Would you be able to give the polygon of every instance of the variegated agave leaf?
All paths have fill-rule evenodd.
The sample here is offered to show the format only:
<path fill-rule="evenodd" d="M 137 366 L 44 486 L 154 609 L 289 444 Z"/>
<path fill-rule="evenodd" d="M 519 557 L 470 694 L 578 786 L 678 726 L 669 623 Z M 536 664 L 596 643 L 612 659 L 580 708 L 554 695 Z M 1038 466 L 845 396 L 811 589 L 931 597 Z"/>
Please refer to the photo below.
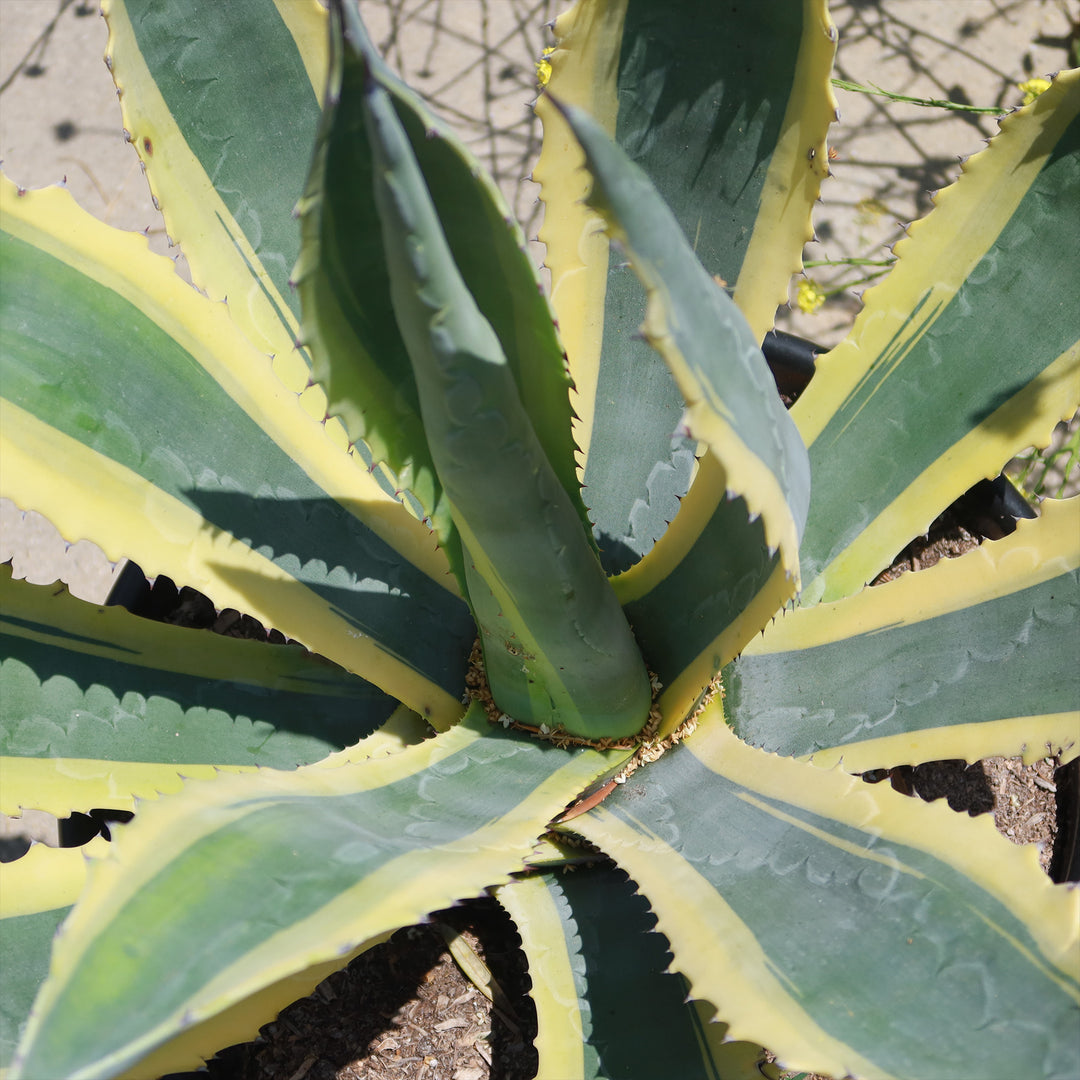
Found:
<path fill-rule="evenodd" d="M 619 0 L 612 3 L 577 3 L 554 24 L 558 45 L 547 58 L 552 73 L 537 108 L 545 127 L 544 149 L 535 171 L 546 210 L 541 236 L 552 275 L 552 297 L 576 386 L 577 439 L 585 451 L 584 484 L 606 567 L 613 572 L 634 565 L 665 532 L 689 487 L 699 449 L 680 427 L 683 400 L 663 361 L 635 333 L 645 316 L 645 290 L 618 254 L 609 260 L 607 239 L 597 232 L 595 215 L 582 201 L 591 186 L 557 103 L 584 108 L 654 181 L 704 268 L 731 292 L 758 344 L 772 326 L 776 306 L 785 301 L 790 276 L 801 267 L 801 248 L 810 238 L 809 213 L 827 169 L 824 137 L 835 107 L 828 81 L 837 34 L 819 0 L 680 4 L 663 10 L 654 4 Z M 690 498 L 698 530 L 719 510 L 728 477 L 707 454 Z M 739 495 L 747 494 L 734 480 L 729 488 Z"/>
<path fill-rule="evenodd" d="M 1080 75 L 1070 73 L 1012 118 L 906 243 L 894 278 L 874 292 L 850 339 L 829 355 L 790 419 L 778 405 L 758 346 L 798 264 L 824 164 L 833 33 L 822 0 L 581 1 L 556 23 L 540 166 L 557 330 L 500 200 L 461 144 L 377 58 L 350 4 L 236 0 L 226 5 L 109 0 L 110 58 L 129 132 L 200 293 L 135 239 L 89 219 L 63 191 L 2 186 L 2 494 L 104 547 L 275 626 L 308 648 L 229 642 L 0 577 L 0 810 L 135 809 L 135 822 L 82 852 L 39 847 L 0 870 L 0 1066 L 13 1078 L 147 1076 L 197 1066 L 398 926 L 491 888 L 517 921 L 535 985 L 542 1075 L 755 1076 L 766 1045 L 791 1066 L 868 1076 L 1067 1076 L 1079 1073 L 1080 893 L 1056 886 L 990 826 L 862 784 L 852 770 L 945 756 L 1076 754 L 1079 501 L 1044 505 L 1040 518 L 961 560 L 874 590 L 862 585 L 943 507 L 1080 403 L 1072 227 L 1080 176 Z M 571 722 L 608 724 L 604 686 L 577 647 L 626 650 L 641 709 L 646 666 L 659 678 L 660 736 L 682 726 L 724 668 L 691 738 L 616 785 L 632 751 L 559 747 L 489 722 L 479 704 L 463 705 L 468 655 L 480 631 L 496 705 L 557 702 Z M 542 837 L 555 828 L 618 862 L 553 873 L 566 850 Z M 588 790 L 616 793 L 572 819 L 561 812 Z M 1046 304 L 1014 303 L 1038 281 Z"/>
<path fill-rule="evenodd" d="M 867 292 L 866 305 L 848 339 L 817 363 L 820 373 L 792 412 L 809 449 L 816 490 L 802 551 L 805 599 L 836 599 L 856 591 L 956 498 L 983 477 L 996 476 L 1020 447 L 1047 444 L 1054 425 L 1075 412 L 1080 364 L 1080 320 L 1075 302 L 1080 276 L 1073 253 L 1080 235 L 1076 204 L 1080 197 L 1078 72 L 1063 72 L 1031 106 L 1003 120 L 991 146 L 967 161 L 959 181 L 937 195 L 934 212 L 895 247 L 898 263 L 885 283 Z"/>

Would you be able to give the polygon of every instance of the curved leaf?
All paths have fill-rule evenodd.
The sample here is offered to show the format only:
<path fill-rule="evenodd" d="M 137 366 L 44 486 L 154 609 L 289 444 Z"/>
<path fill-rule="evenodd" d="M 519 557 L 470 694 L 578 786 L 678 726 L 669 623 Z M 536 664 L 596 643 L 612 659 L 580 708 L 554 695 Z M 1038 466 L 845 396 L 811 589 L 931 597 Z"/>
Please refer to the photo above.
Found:
<path fill-rule="evenodd" d="M 646 290 L 647 304 L 642 332 L 667 365 L 686 403 L 685 423 L 690 435 L 704 443 L 727 472 L 729 489 L 746 500 L 752 517 L 762 517 L 769 547 L 780 550 L 783 563 L 797 576 L 799 539 L 810 500 L 810 474 L 805 450 L 797 431 L 775 391 L 775 385 L 754 336 L 742 313 L 710 277 L 681 233 L 676 220 L 649 180 L 588 115 L 567 105 L 565 115 L 584 150 L 588 169 L 595 180 L 587 201 L 605 218 L 610 236 L 625 247 L 629 261 Z"/>
<path fill-rule="evenodd" d="M 710 452 L 670 530 L 650 553 L 613 582 L 650 664 L 668 688 L 663 705 L 672 724 L 679 724 L 722 664 L 734 656 L 772 613 L 789 600 L 797 589 L 799 538 L 810 498 L 810 474 L 805 449 L 775 390 L 767 365 L 741 312 L 702 267 L 652 185 L 588 116 L 567 106 L 567 119 L 583 147 L 595 183 L 588 199 L 603 215 L 612 236 L 623 246 L 648 295 L 643 334 L 668 365 L 687 405 L 684 426 Z M 762 622 L 749 621 L 759 608 Z"/>
<path fill-rule="evenodd" d="M 435 739 L 387 759 L 336 768 L 306 767 L 287 774 L 267 771 L 190 784 L 182 795 L 146 805 L 115 840 L 110 857 L 92 864 L 89 886 L 58 939 L 52 967 L 10 1077 L 113 1075 L 126 1070 L 173 1038 L 294 973 L 338 959 L 339 966 L 360 944 L 507 877 L 527 855 L 544 823 L 598 773 L 614 765 L 619 755 L 586 751 L 568 752 L 491 727 L 475 705 L 465 722 Z M 200 1046 L 182 1040 L 172 1068 L 190 1067 Z"/>
<path fill-rule="evenodd" d="M 100 607 L 72 598 L 63 586 L 47 587 L 12 581 L 10 567 L 2 566 L 0 578 L 0 754 L 18 757 L 109 759 L 181 766 L 196 763 L 291 768 L 316 761 L 370 734 L 390 717 L 398 703 L 362 680 L 296 646 L 272 646 L 149 621 L 116 607 Z"/>
<path fill-rule="evenodd" d="M 1019 849 L 1000 836 L 988 818 L 969 818 L 841 773 L 755 751 L 734 737 L 714 704 L 695 733 L 649 768 L 647 785 L 633 777 L 602 804 L 568 826 L 614 857 L 647 893 L 693 995 L 712 1001 L 736 1038 L 763 1039 L 785 1065 L 843 1075 L 968 1080 L 972 1075 L 1007 1080 L 1030 1073 L 1033 1062 L 1046 1076 L 1073 1076 L 1080 1068 L 1076 1030 L 1080 1001 L 1080 892 L 1053 885 L 1041 870 L 1034 848 Z"/>
<path fill-rule="evenodd" d="M 417 393 L 404 343 L 393 318 L 386 261 L 372 192 L 372 153 L 363 119 L 364 71 L 388 92 L 425 180 L 449 248 L 466 286 L 498 337 L 527 413 L 563 488 L 575 503 L 583 523 L 587 523 L 576 476 L 566 364 L 537 275 L 524 248 L 523 237 L 499 191 L 460 139 L 390 72 L 369 41 L 354 6 L 336 4 L 332 18 L 330 94 L 305 195 L 301 202 L 303 241 L 300 260 L 294 272 L 304 310 L 304 336 L 312 348 L 315 376 L 326 386 L 332 413 L 340 413 L 352 438 L 365 438 L 377 460 L 386 460 L 403 486 L 410 487 L 443 536 L 450 525 L 440 517 L 439 488 L 421 425 Z"/>
<path fill-rule="evenodd" d="M 293 346 L 298 333 L 298 303 L 287 283 L 300 246 L 291 210 L 303 191 L 325 80 L 326 11 L 314 0 L 262 0 L 240 4 L 203 4 L 190 0 L 162 5 L 150 0 L 106 0 L 102 7 L 109 26 L 108 60 L 119 92 L 125 127 L 145 167 L 153 195 L 163 212 L 169 236 L 183 247 L 196 284 L 214 300 L 228 299 L 236 322 L 257 348 L 275 356 L 275 371 L 295 393 L 305 389 L 309 366 Z"/>
<path fill-rule="evenodd" d="M 1080 71 L 1064 72 L 1033 104 L 1005 118 L 987 149 L 968 160 L 958 182 L 938 195 L 936 209 L 897 246 L 898 263 L 885 283 L 869 291 L 850 338 L 817 362 L 817 375 L 792 411 L 809 449 L 816 490 L 802 547 L 804 602 L 834 599 L 856 592 L 951 503 L 978 480 L 997 474 L 1008 460 L 1030 443 L 1044 447 L 1057 420 L 1070 417 L 1080 402 L 1080 268 L 1080 234 Z"/>
<path fill-rule="evenodd" d="M 149 254 L 144 239 L 109 228 L 84 214 L 61 188 L 22 193 L 5 179 L 0 184 L 5 236 L 0 255 L 2 331 L 4 493 L 24 509 L 39 509 L 70 539 L 93 538 L 113 560 L 133 556 L 150 576 L 164 573 L 297 638 L 308 647 L 365 676 L 444 727 L 459 716 L 463 672 L 475 629 L 428 531 L 353 461 L 271 376 L 268 362 L 237 332 L 224 305 L 210 303 L 177 278 L 169 261 Z"/>
<path fill-rule="evenodd" d="M 573 505 L 558 480 L 532 427 L 497 337 L 461 278 L 406 136 L 384 90 L 369 81 L 365 105 L 369 136 L 376 158 L 376 196 L 390 276 L 394 312 L 412 360 L 427 438 L 462 541 L 470 602 L 479 624 L 488 680 L 497 705 L 515 719 L 596 739 L 633 735 L 645 724 L 652 699 L 649 679 L 635 641 Z"/>
<path fill-rule="evenodd" d="M 640 563 L 612 581 L 650 666 L 663 684 L 659 702 L 663 715 L 662 734 L 668 734 L 685 720 L 717 673 L 745 646 L 793 595 L 793 580 L 781 564 L 779 553 L 769 551 L 761 519 L 751 520 L 745 499 L 725 500 L 726 475 L 713 458 L 706 458 L 676 521 L 653 550 Z"/>
<path fill-rule="evenodd" d="M 1080 617 L 1080 498 L 1065 503 L 1043 502 L 1041 519 L 1019 522 L 1012 536 L 840 601 L 785 613 L 724 672 L 725 711 L 734 730 L 746 741 L 783 754 L 813 755 L 816 763 L 832 764 L 841 759 L 848 772 L 950 758 L 1026 755 L 1032 758 L 1062 753 L 1067 761 L 1080 752 L 1080 671 L 1075 663 Z"/>
<path fill-rule="evenodd" d="M 8 1066 L 36 994 L 47 976 L 56 929 L 84 888 L 90 858 L 106 856 L 110 844 L 100 835 L 81 848 L 52 848 L 36 842 L 23 857 L 11 863 L 0 863 L 0 956 L 5 976 L 0 1002 L 0 1070 Z M 24 807 L 35 807 L 65 818 L 71 811 L 98 808 L 137 809 L 138 801 L 181 790 L 183 778 L 216 776 L 223 768 L 188 764 L 172 767 L 141 763 L 62 758 L 0 758 L 0 812 L 18 817 Z M 308 993 L 324 974 L 341 966 L 339 961 L 286 978 L 254 999 L 249 999 L 204 1025 L 196 1036 L 181 1037 L 180 1046 L 164 1049 L 161 1069 L 150 1063 L 144 1074 L 155 1079 L 177 1060 L 192 1060 L 193 1046 L 206 1055 L 233 1041 L 235 1031 L 247 1035 L 284 1004 Z M 315 767 L 324 769 L 394 753 L 422 739 L 425 726 L 415 715 L 399 710 L 384 727 L 355 746 L 320 761 Z M 252 770 L 255 766 L 231 766 L 228 771 Z M 123 742 L 113 749 L 123 751 Z"/>
<path fill-rule="evenodd" d="M 827 167 L 824 138 L 835 107 L 828 81 L 836 37 L 822 0 L 744 0 L 718 5 L 706 0 L 669 6 L 645 0 L 604 3 L 582 0 L 554 24 L 558 46 L 551 56 L 550 93 L 559 101 L 588 111 L 653 181 L 706 270 L 732 287 L 758 342 L 771 327 L 776 306 L 786 298 L 790 276 L 801 266 L 801 247 L 811 236 L 809 214 Z M 577 388 L 578 440 L 586 451 L 585 490 L 608 570 L 624 569 L 647 551 L 663 532 L 691 478 L 693 446 L 675 435 L 683 402 L 660 362 L 634 335 L 645 311 L 645 297 L 633 275 L 615 261 L 609 268 L 607 243 L 595 234 L 595 218 L 578 204 L 588 188 L 573 141 L 550 101 L 541 97 L 537 107 L 545 128 L 544 150 L 535 172 L 547 210 L 542 234 L 553 279 L 552 297 Z"/>
<path fill-rule="evenodd" d="M 528 960 L 538 1021 L 539 1076 L 578 1080 L 606 1077 L 647 1077 L 676 1076 L 683 1080 L 761 1080 L 764 1051 L 753 1044 L 727 1041 L 727 1025 L 710 1023 L 712 1009 L 704 1002 L 688 1002 L 685 979 L 667 970 L 670 957 L 664 937 L 652 932 L 655 922 L 645 901 L 624 874 L 607 866 L 569 874 L 529 876 L 500 887 L 495 895 L 516 922 Z M 639 1011 L 646 1002 L 647 1018 L 643 1021 Z"/>

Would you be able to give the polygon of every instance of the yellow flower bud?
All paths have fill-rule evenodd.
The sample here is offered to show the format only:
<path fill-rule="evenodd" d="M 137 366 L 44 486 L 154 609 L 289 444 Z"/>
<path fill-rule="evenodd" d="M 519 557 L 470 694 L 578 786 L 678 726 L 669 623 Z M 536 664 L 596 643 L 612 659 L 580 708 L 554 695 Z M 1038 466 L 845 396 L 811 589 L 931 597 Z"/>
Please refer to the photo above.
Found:
<path fill-rule="evenodd" d="M 552 47 L 544 48 L 541 58 L 535 63 L 538 84 L 540 88 L 545 87 L 550 79 L 552 68 L 550 63 L 547 57 L 556 50 Z"/>
<path fill-rule="evenodd" d="M 813 314 L 819 309 L 826 299 L 825 294 L 817 283 L 808 278 L 803 278 L 798 282 L 796 302 L 800 310 L 808 314 Z"/>
<path fill-rule="evenodd" d="M 1050 81 L 1044 78 L 1035 77 L 1018 84 L 1018 87 L 1024 95 L 1022 104 L 1026 106 L 1030 104 L 1050 87 Z"/>

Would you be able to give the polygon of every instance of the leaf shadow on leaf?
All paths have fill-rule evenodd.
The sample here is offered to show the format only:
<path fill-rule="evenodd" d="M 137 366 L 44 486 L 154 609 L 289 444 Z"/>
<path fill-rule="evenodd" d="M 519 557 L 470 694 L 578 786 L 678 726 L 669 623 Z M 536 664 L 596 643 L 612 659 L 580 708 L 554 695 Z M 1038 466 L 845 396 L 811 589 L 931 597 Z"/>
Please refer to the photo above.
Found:
<path fill-rule="evenodd" d="M 658 929 L 648 900 L 624 871 L 612 865 L 601 865 L 584 872 L 549 878 L 549 884 L 577 945 L 574 961 L 579 990 L 587 999 L 586 1055 L 594 1057 L 600 1076 L 704 1075 L 704 1063 L 719 1064 L 711 1056 L 725 1037 L 726 1025 L 705 1025 L 702 1018 L 715 1011 L 711 1003 L 690 1001 L 688 983 L 677 969 L 668 940 Z M 635 1023 L 635 1004 L 647 1003 L 651 1022 Z M 665 1039 L 655 1038 L 658 1025 L 665 1031 Z"/>
<path fill-rule="evenodd" d="M 787 89 L 781 82 L 793 72 L 801 34 L 801 20 L 792 17 L 792 5 L 775 0 L 719 6 L 701 1 L 663 10 L 629 7 L 619 59 L 617 141 L 652 180 L 709 273 L 733 285 L 739 277 L 772 155 L 780 137 Z M 585 475 L 585 497 L 597 528 L 605 569 L 610 573 L 625 571 L 649 551 L 689 486 L 688 454 L 691 444 L 677 435 L 683 402 L 664 364 L 638 334 L 646 308 L 644 289 L 616 249 L 608 268 L 598 399 L 608 403 L 597 415 Z M 742 29 L 734 39 L 729 31 L 734 19 Z M 639 405 L 644 396 L 651 400 L 647 414 Z M 735 55 L 717 54 L 718 43 Z M 724 79 L 725 69 L 738 74 Z"/>
<path fill-rule="evenodd" d="M 702 223 L 701 232 L 712 231 L 712 238 L 698 234 L 695 249 L 709 270 L 734 283 L 750 237 L 737 204 L 742 201 L 755 205 L 783 122 L 783 109 L 769 108 L 768 102 L 783 98 L 783 90 L 775 85 L 781 73 L 794 71 L 793 55 L 798 51 L 802 27 L 787 3 L 746 3 L 741 32 L 734 41 L 728 31 L 733 17 L 731 9 L 706 2 L 686 5 L 680 12 L 633 8 L 628 14 L 620 67 L 619 141 L 645 170 L 662 178 L 662 193 L 682 221 L 698 220 L 701 206 L 712 202 L 711 186 L 719 185 L 730 210 Z M 671 157 L 672 134 L 664 137 L 664 128 L 684 129 L 698 133 L 693 140 L 700 152 Z M 733 54 L 730 65 L 741 77 L 721 79 L 725 59 L 717 54 L 717 44 L 726 42 Z M 644 163 L 651 153 L 663 158 L 663 169 L 651 169 Z M 769 63 L 755 63 L 753 57 L 770 56 Z M 747 24 L 747 15 L 755 21 L 757 34 Z"/>
<path fill-rule="evenodd" d="M 457 697 L 463 687 L 467 659 L 477 632 L 466 604 L 426 576 L 331 499 L 276 499 L 231 492 L 189 490 L 185 494 L 212 526 L 227 531 L 289 573 L 296 581 L 272 580 L 252 572 L 220 566 L 215 568 L 222 578 L 244 595 L 270 602 L 284 614 L 293 604 L 298 582 L 312 590 L 353 626 L 356 634 L 375 638 L 383 649 L 418 670 L 423 657 L 423 673 Z M 275 628 L 303 640 L 287 624 Z"/>
<path fill-rule="evenodd" d="M 978 402 L 978 407 L 968 412 L 968 418 L 972 429 L 987 421 L 991 421 L 995 413 L 1004 406 L 1015 396 L 1025 391 L 1037 401 L 1042 397 L 1044 390 L 1040 384 L 1046 381 L 1044 376 L 1040 375 L 1032 380 L 1018 380 L 1011 385 L 1000 387 L 985 400 Z M 989 427 L 993 430 L 999 430 L 1007 435 L 1011 432 L 1011 426 L 992 421 Z"/>
<path fill-rule="evenodd" d="M 595 536 L 601 555 L 601 560 L 606 572 L 610 574 L 622 572 L 634 565 L 641 557 L 640 553 L 636 551 L 622 539 L 616 537 L 605 530 L 597 530 Z"/>
<path fill-rule="evenodd" d="M 120 656 L 111 657 L 47 648 L 17 636 L 5 637 L 5 667 L 20 669 L 4 680 L 10 694 L 64 704 L 70 720 L 60 724 L 42 715 L 5 728 L 2 746 L 4 755 L 143 761 L 177 764 L 258 765 L 289 769 L 347 747 L 377 729 L 391 714 L 396 702 L 359 678 L 347 693 L 342 670 L 325 661 L 329 683 L 338 682 L 337 693 L 285 692 L 286 686 L 254 685 L 149 667 Z M 279 649 L 296 647 L 253 644 L 253 648 Z M 206 633 L 198 630 L 176 629 L 177 635 Z"/>

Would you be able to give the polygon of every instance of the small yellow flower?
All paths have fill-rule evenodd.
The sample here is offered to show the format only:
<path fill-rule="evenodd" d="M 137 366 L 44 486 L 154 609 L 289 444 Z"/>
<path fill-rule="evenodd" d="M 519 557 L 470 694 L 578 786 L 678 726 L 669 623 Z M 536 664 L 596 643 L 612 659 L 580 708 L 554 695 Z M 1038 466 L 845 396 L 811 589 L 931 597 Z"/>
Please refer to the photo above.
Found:
<path fill-rule="evenodd" d="M 550 78 L 552 70 L 551 64 L 547 58 L 555 51 L 555 47 L 548 47 L 543 50 L 541 58 L 535 63 L 538 84 L 541 89 L 546 86 Z"/>
<path fill-rule="evenodd" d="M 1037 77 L 1018 84 L 1018 88 L 1024 95 L 1022 103 L 1025 106 L 1030 104 L 1050 87 L 1050 81 L 1044 78 Z"/>
<path fill-rule="evenodd" d="M 817 283 L 808 278 L 803 278 L 798 282 L 796 303 L 801 310 L 808 314 L 813 314 L 819 309 L 826 299 L 825 294 Z"/>

